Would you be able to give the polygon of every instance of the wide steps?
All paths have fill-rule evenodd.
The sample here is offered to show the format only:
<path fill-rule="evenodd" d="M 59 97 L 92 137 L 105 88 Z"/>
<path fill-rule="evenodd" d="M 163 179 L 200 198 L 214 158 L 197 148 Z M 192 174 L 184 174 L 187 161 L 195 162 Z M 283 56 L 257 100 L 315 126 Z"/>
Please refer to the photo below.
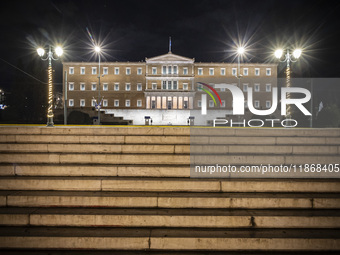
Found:
<path fill-rule="evenodd" d="M 198 178 L 190 178 L 190 164 L 228 163 L 235 166 L 238 172 L 242 166 L 258 166 L 268 164 L 272 166 L 285 165 L 292 168 L 301 164 L 313 164 L 334 165 L 340 163 L 340 129 L 289 129 L 229 128 L 151 127 L 18 127 L 0 126 L 0 249 L 3 254 L 74 254 L 115 254 L 278 254 L 334 254 L 340 250 L 340 197 L 339 172 L 334 169 L 332 173 L 321 176 L 316 171 L 305 174 L 290 173 L 285 175 L 253 173 L 249 175 L 225 175 L 221 178 L 203 175 Z"/>
<path fill-rule="evenodd" d="M 147 254 L 158 255 L 204 255 L 208 254 L 219 255 L 272 255 L 273 251 L 268 250 L 254 251 L 215 251 L 207 251 L 201 250 L 189 251 L 159 250 L 136 250 L 132 251 L 124 250 L 97 250 L 83 249 L 75 250 L 77 249 L 70 250 L 62 249 L 64 250 L 52 249 L 29 250 L 27 249 L 14 250 L 8 249 L 2 249 L 1 251 L 8 255 L 18 254 L 33 255 L 65 255 L 63 254 L 72 255 L 143 255 Z M 303 251 L 275 251 L 275 255 L 321 255 L 325 254 L 325 251 Z M 334 251 L 327 250 L 327 255 L 337 255 L 338 253 L 336 250 Z"/>
<path fill-rule="evenodd" d="M 34 163 L 43 164 L 110 164 L 117 165 L 121 164 L 130 165 L 163 165 L 161 164 L 170 165 L 186 165 L 190 164 L 190 155 L 180 155 L 158 154 L 157 157 L 148 157 L 144 154 L 83 154 L 75 153 L 71 154 L 49 153 L 22 153 L 18 154 L 14 153 L 3 153 L 0 154 L 2 162 L 7 164 L 11 163 L 22 164 Z"/>
<path fill-rule="evenodd" d="M 172 136 L 174 135 L 189 136 L 194 128 L 195 135 L 206 135 L 208 130 L 213 130 L 213 132 L 208 131 L 210 135 L 217 136 L 232 136 L 265 137 L 269 136 L 274 137 L 330 137 L 340 138 L 340 129 L 332 128 L 325 128 L 319 129 L 315 128 L 311 129 L 305 128 L 293 128 L 289 129 L 285 128 L 213 128 L 189 127 L 176 127 L 148 126 L 139 127 L 137 126 L 126 126 L 122 127 L 116 126 L 111 127 L 99 126 L 57 126 L 53 128 L 47 128 L 44 126 L 18 126 L 12 125 L 10 126 L 1 126 L 1 135 L 61 135 L 76 136 L 80 135 L 91 136 L 101 136 L 106 135 L 110 136 L 115 135 L 127 135 L 138 136 L 143 135 L 152 136 L 156 135 L 161 136 Z"/>
<path fill-rule="evenodd" d="M 203 179 L 171 178 L 145 178 L 141 179 L 137 178 L 93 177 L 2 177 L 0 180 L 0 190 L 56 190 L 65 191 L 69 190 L 78 191 L 129 191 L 152 192 L 313 192 L 340 193 L 340 185 L 336 179 L 325 180 L 323 179 L 280 179 L 276 180 L 266 179 L 213 179 L 207 180 Z"/>
<path fill-rule="evenodd" d="M 228 193 L 174 193 L 170 194 L 165 192 L 116 192 L 64 191 L 0 191 L 0 205 L 8 207 L 80 207 L 127 208 L 203 208 L 216 209 L 220 208 L 233 209 L 340 209 L 340 198 L 338 194 L 326 193 Z"/>
<path fill-rule="evenodd" d="M 340 243 L 338 242 L 339 234 L 339 230 L 317 229 L 295 230 L 283 229 L 258 229 L 254 230 L 240 229 L 196 229 L 189 230 L 185 228 L 158 228 L 154 229 L 142 228 L 59 228 L 33 227 L 28 228 L 22 227 L 13 227 L 9 230 L 5 228 L 0 228 L 0 233 L 1 239 L 0 248 L 31 249 L 86 249 L 109 250 L 144 250 L 148 251 L 159 250 L 188 251 L 192 250 L 199 251 L 259 251 L 268 250 L 273 252 L 278 251 L 334 251 L 340 249 Z"/>
<path fill-rule="evenodd" d="M 103 209 L 65 208 L 0 208 L 0 226 L 31 226 L 80 227 L 150 227 L 189 228 L 340 228 L 340 212 L 333 210 L 294 210 L 279 211 L 275 210 L 259 210 L 253 211 L 249 210 L 195 209 Z"/>
<path fill-rule="evenodd" d="M 1 156 L 2 163 L 7 164 L 13 163 L 18 164 L 91 164 L 106 165 L 104 164 L 122 165 L 190 165 L 190 155 L 154 154 L 158 156 L 151 157 L 147 154 L 87 154 L 71 153 L 67 154 L 53 153 L 2 153 Z M 324 156 L 306 155 L 289 155 L 285 156 L 255 155 L 194 155 L 192 158 L 196 164 L 203 164 L 207 162 L 215 162 L 215 164 L 223 164 L 228 161 L 231 164 L 245 165 L 252 164 L 256 165 L 265 164 L 279 165 L 302 164 L 320 164 L 324 165 L 331 164 L 339 164 L 339 155 Z"/>
<path fill-rule="evenodd" d="M 186 165 L 179 164 L 177 165 L 160 165 L 156 164 L 152 165 L 135 165 L 129 164 L 125 165 L 119 164 L 114 165 L 110 164 L 50 164 L 52 163 L 44 164 L 31 163 L 19 164 L 7 164 L 0 164 L 0 176 L 6 176 L 10 177 L 17 176 L 36 176 L 75 177 L 79 176 L 96 177 L 170 177 L 177 178 L 190 177 L 190 168 Z M 305 166 L 304 164 L 293 164 L 285 167 L 287 169 L 291 168 L 290 172 L 278 173 L 274 171 L 270 172 L 268 165 L 264 165 L 269 169 L 266 174 L 260 171 L 262 165 L 239 165 L 235 164 L 235 173 L 221 173 L 220 176 L 212 176 L 209 172 L 203 173 L 198 177 L 213 178 L 231 178 L 231 174 L 234 180 L 234 178 L 292 178 L 312 178 L 317 179 L 334 178 L 338 178 L 339 172 L 335 169 L 334 165 L 328 164 L 320 165 L 334 170 L 331 172 L 320 171 L 316 169 L 317 165 L 314 163 L 314 171 L 310 170 L 309 172 L 300 172 Z M 244 168 L 255 169 L 252 173 L 244 173 Z M 279 169 L 284 166 L 281 164 L 275 167 Z M 272 170 L 276 164 L 270 164 Z M 196 171 L 194 167 L 192 171 Z M 311 168 L 312 164 L 308 166 Z"/>
<path fill-rule="evenodd" d="M 12 153 L 61 153 L 97 153 L 128 154 L 140 153 L 145 154 L 194 154 L 203 150 L 203 145 L 161 145 L 157 144 L 149 145 L 133 144 L 135 145 L 123 144 L 59 144 L 37 143 L 4 143 L 0 148 L 0 152 L 5 153 L 11 152 Z M 340 155 L 340 146 L 336 145 L 320 145 L 316 146 L 294 145 L 264 145 L 260 146 L 245 144 L 247 145 L 227 145 L 204 145 L 204 149 L 207 154 L 213 154 L 217 153 L 222 154 L 261 154 L 288 155 L 292 154 L 297 155 L 304 155 L 308 154 L 317 155 Z"/>
<path fill-rule="evenodd" d="M 190 177 L 190 169 L 186 166 L 162 166 L 152 165 L 154 166 L 146 165 L 94 165 L 56 164 L 4 164 L 0 166 L 0 175 L 5 176 L 80 176 L 107 177 L 111 176 L 132 177 Z"/>
<path fill-rule="evenodd" d="M 67 137 L 67 143 L 72 144 L 177 144 L 204 144 L 223 145 L 227 144 L 238 145 L 242 144 L 245 145 L 319 145 L 338 145 L 340 142 L 340 137 L 274 137 L 276 136 L 262 137 L 261 138 L 250 136 L 219 136 L 215 135 L 211 136 L 205 135 L 200 136 L 194 135 L 190 137 L 190 135 L 182 136 L 177 135 L 165 136 L 154 135 L 150 136 L 114 135 L 109 136 L 101 135 L 102 136 L 66 135 L 0 135 L 0 143 L 46 143 L 61 144 L 65 143 L 64 137 Z"/>

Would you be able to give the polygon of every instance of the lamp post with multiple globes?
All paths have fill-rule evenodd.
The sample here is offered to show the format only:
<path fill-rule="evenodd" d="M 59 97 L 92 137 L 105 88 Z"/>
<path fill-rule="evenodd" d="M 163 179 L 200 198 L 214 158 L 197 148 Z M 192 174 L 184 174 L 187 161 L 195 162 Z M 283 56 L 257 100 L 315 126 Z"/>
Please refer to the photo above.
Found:
<path fill-rule="evenodd" d="M 101 122 L 100 113 L 101 109 L 101 105 L 102 101 L 100 97 L 100 85 L 101 87 L 100 82 L 101 75 L 100 68 L 100 60 L 101 62 L 100 56 L 101 48 L 99 46 L 95 46 L 94 51 L 95 49 L 95 51 L 98 55 L 99 70 L 98 73 L 98 98 L 97 102 L 98 118 L 98 124 L 99 126 Z"/>
<path fill-rule="evenodd" d="M 290 64 L 291 62 L 295 62 L 298 60 L 302 53 L 302 50 L 300 49 L 296 49 L 292 52 L 294 53 L 290 53 L 289 49 L 286 50 L 286 54 L 283 56 L 285 57 L 282 61 L 281 59 L 283 55 L 284 51 L 283 49 L 277 49 L 274 53 L 275 57 L 281 62 L 286 62 L 286 87 L 290 87 L 291 85 L 291 73 Z M 287 105 L 286 116 L 287 118 L 291 118 L 291 109 L 290 105 Z M 286 96 L 288 100 L 290 97 L 290 93 L 287 93 Z"/>
<path fill-rule="evenodd" d="M 55 47 L 55 52 L 54 52 L 57 57 L 57 58 L 55 58 L 51 48 L 51 46 L 49 46 L 49 50 L 47 53 L 46 57 L 44 59 L 45 51 L 43 48 L 38 48 L 37 51 L 38 54 L 44 62 L 48 60 L 49 64 L 48 69 L 48 100 L 47 121 L 47 127 L 52 127 L 54 126 L 53 119 L 54 116 L 53 111 L 53 91 L 52 70 L 52 60 L 58 60 L 58 57 L 60 57 L 63 53 L 63 49 L 59 46 Z"/>

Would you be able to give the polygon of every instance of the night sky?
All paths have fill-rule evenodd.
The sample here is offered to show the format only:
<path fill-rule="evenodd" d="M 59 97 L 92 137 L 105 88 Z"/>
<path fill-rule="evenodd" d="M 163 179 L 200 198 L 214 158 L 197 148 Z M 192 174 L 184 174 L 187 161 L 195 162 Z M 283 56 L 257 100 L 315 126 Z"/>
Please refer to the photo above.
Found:
<path fill-rule="evenodd" d="M 36 75 L 30 66 L 37 64 L 43 66 L 35 51 L 37 46 L 61 44 L 65 52 L 62 61 L 96 61 L 86 29 L 87 26 L 97 43 L 104 49 L 103 60 L 108 61 L 144 61 L 146 57 L 151 57 L 167 53 L 169 37 L 172 36 L 172 52 L 186 57 L 195 58 L 197 62 L 230 62 L 235 61 L 235 47 L 240 44 L 246 45 L 247 52 L 244 62 L 273 62 L 273 52 L 277 46 L 294 48 L 299 47 L 303 49 L 303 57 L 293 67 L 293 77 L 339 77 L 340 41 L 340 1 L 334 0 L 306 1 L 302 0 L 286 1 L 271 0 L 251 1 L 240 0 L 172 1 L 134 1 L 130 0 L 118 1 L 57 1 L 45 0 L 43 1 L 7 1 L 2 4 L 0 12 L 1 40 L 0 73 L 1 77 L 0 88 L 10 89 L 15 74 L 19 68 L 25 72 L 28 80 L 32 80 Z M 61 61 L 54 63 L 56 74 L 61 78 Z M 279 65 L 279 71 L 283 69 L 284 65 Z"/>

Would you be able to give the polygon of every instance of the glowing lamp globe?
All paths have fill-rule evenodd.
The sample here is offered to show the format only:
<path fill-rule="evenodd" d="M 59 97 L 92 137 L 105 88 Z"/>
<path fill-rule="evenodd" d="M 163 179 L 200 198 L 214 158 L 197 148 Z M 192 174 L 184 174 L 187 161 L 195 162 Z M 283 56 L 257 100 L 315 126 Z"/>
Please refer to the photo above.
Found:
<path fill-rule="evenodd" d="M 281 58 L 283 54 L 283 50 L 281 49 L 277 49 L 274 54 L 276 58 L 280 59 Z"/>
<path fill-rule="evenodd" d="M 302 50 L 300 49 L 295 49 L 293 53 L 293 56 L 297 59 L 301 56 Z"/>
<path fill-rule="evenodd" d="M 60 57 L 63 53 L 63 49 L 59 46 L 58 45 L 55 49 L 55 52 L 58 57 Z"/>
<path fill-rule="evenodd" d="M 244 54 L 245 52 L 245 48 L 244 47 L 240 47 L 237 49 L 237 53 L 240 55 Z"/>
<path fill-rule="evenodd" d="M 45 54 L 45 50 L 42 48 L 38 48 L 37 51 L 38 55 L 41 57 Z"/>

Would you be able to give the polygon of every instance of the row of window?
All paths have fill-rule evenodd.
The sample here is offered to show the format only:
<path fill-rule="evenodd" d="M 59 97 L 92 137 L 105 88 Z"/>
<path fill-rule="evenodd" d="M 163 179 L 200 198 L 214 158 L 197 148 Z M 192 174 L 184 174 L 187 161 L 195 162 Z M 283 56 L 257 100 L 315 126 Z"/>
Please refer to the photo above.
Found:
<path fill-rule="evenodd" d="M 162 84 L 162 89 L 165 90 L 177 90 L 179 89 L 178 85 L 178 81 L 163 81 Z M 108 91 L 109 89 L 109 84 L 107 83 L 103 83 L 102 91 Z M 75 89 L 74 82 L 69 82 L 69 91 L 74 91 Z M 131 84 L 126 82 L 125 87 L 125 91 L 131 91 Z M 91 88 L 92 92 L 97 90 L 97 86 L 96 82 L 91 84 Z M 80 90 L 85 92 L 86 88 L 85 83 L 80 83 Z M 142 85 L 141 83 L 137 83 L 136 91 L 142 91 Z M 114 86 L 114 91 L 119 91 L 119 83 L 115 83 Z M 157 83 L 152 83 L 152 90 L 157 90 Z M 188 83 L 183 83 L 183 90 L 188 90 Z"/>
<path fill-rule="evenodd" d="M 265 91 L 267 92 L 271 92 L 271 89 L 272 87 L 270 83 L 269 83 L 265 85 Z M 255 83 L 254 86 L 254 92 L 259 92 L 260 90 L 260 84 Z M 244 83 L 243 86 L 243 92 L 247 92 L 249 87 L 249 84 L 248 83 Z M 224 88 L 220 88 L 221 93 L 222 92 L 224 92 L 227 90 Z M 204 88 L 203 87 L 203 86 L 199 84 L 198 87 L 200 89 Z M 210 85 L 214 86 L 213 84 Z M 235 86 L 237 85 L 235 84 L 234 84 Z"/>
<path fill-rule="evenodd" d="M 108 91 L 109 89 L 109 87 L 108 83 L 103 83 L 103 87 L 102 90 L 104 91 Z M 71 91 L 75 90 L 74 84 L 75 83 L 71 82 L 69 84 L 69 91 Z M 91 85 L 91 89 L 92 91 L 96 91 L 97 89 L 97 85 L 96 83 L 92 83 Z M 130 83 L 126 83 L 125 85 L 125 89 L 126 91 L 130 91 L 131 89 L 131 85 Z M 80 83 L 80 89 L 81 91 L 85 91 L 86 89 L 85 83 Z M 142 84 L 140 83 L 138 83 L 136 89 L 138 91 L 142 91 Z M 119 83 L 115 83 L 114 86 L 114 91 L 119 91 Z"/>
<path fill-rule="evenodd" d="M 184 96 L 147 96 L 146 99 L 146 109 L 193 109 L 193 97 Z"/>
<path fill-rule="evenodd" d="M 168 74 L 178 74 L 178 67 L 175 65 L 170 65 L 166 66 L 162 66 L 162 73 L 163 75 Z M 157 67 L 152 67 L 152 73 L 153 75 L 157 74 Z M 187 75 L 188 73 L 188 69 L 189 68 L 185 67 L 183 69 L 183 75 Z"/>
<path fill-rule="evenodd" d="M 74 99 L 69 99 L 68 101 L 68 105 L 69 107 L 73 107 L 75 106 L 75 102 Z M 79 106 L 81 107 L 85 107 L 86 105 L 86 100 L 84 99 L 80 99 L 79 102 Z M 108 101 L 107 99 L 103 99 L 101 104 L 103 108 L 104 107 L 108 107 L 109 106 Z M 120 105 L 120 100 L 116 99 L 112 101 L 114 102 L 113 106 L 115 107 L 119 107 Z M 97 101 L 96 99 L 92 99 L 91 102 L 91 107 L 95 107 L 97 103 Z M 125 107 L 130 107 L 131 105 L 131 100 L 125 100 Z M 142 107 L 142 100 L 137 100 L 136 103 L 137 103 L 136 106 L 138 107 Z"/>
<path fill-rule="evenodd" d="M 259 100 L 255 100 L 254 103 L 254 107 L 256 108 L 260 108 L 260 102 Z M 209 100 L 209 106 L 210 108 L 214 108 L 214 102 L 213 100 Z M 266 106 L 264 107 L 269 108 L 271 107 L 271 101 L 267 100 L 269 101 L 266 101 Z M 197 107 L 201 108 L 200 107 L 202 106 L 201 101 L 202 100 L 198 100 L 197 103 Z M 220 100 L 222 101 L 222 105 L 219 106 L 223 108 L 225 107 L 225 100 Z M 248 104 L 246 100 L 245 101 L 245 106 L 246 108 Z"/>
<path fill-rule="evenodd" d="M 177 90 L 178 88 L 178 82 L 176 81 L 162 81 L 162 89 L 165 90 Z M 188 84 L 186 83 L 183 84 L 183 89 L 186 90 L 188 89 Z M 157 84 L 155 83 L 152 84 L 152 89 L 157 89 Z"/>
<path fill-rule="evenodd" d="M 241 68 L 238 72 L 238 68 L 232 68 L 232 76 L 240 76 L 238 75 L 248 76 L 249 74 L 249 68 L 242 68 L 242 72 L 241 73 Z M 254 71 L 254 75 L 256 76 L 260 76 L 260 68 L 255 68 Z M 211 76 L 215 75 L 215 68 L 209 68 L 209 75 Z M 220 68 L 220 75 L 225 76 L 226 74 L 226 69 L 224 68 Z M 271 76 L 271 68 L 266 68 L 266 76 Z M 204 75 L 203 68 L 198 68 L 198 75 Z"/>
<path fill-rule="evenodd" d="M 156 109 L 160 109 L 164 108 L 164 107 L 160 106 L 162 105 L 160 99 L 157 105 L 156 99 L 152 99 L 154 100 L 151 100 L 151 107 L 149 108 Z M 163 106 L 167 109 L 173 109 L 173 104 L 175 100 L 165 100 L 167 101 L 163 102 Z M 184 100 L 183 102 L 183 106 L 180 107 L 180 109 L 187 109 L 188 107 L 188 100 Z M 86 105 L 86 100 L 84 99 L 80 99 L 79 104 L 80 107 L 85 107 Z M 75 105 L 74 99 L 69 99 L 68 102 L 69 107 L 74 107 Z M 102 107 L 107 107 L 109 106 L 107 98 L 102 101 Z M 114 103 L 113 107 L 119 107 L 120 105 L 120 100 L 117 99 L 113 101 Z M 256 108 L 260 108 L 260 101 L 255 99 L 254 103 L 254 107 Z M 131 100 L 127 99 L 126 101 L 125 99 L 125 107 L 130 107 L 131 105 Z M 96 99 L 92 99 L 91 102 L 91 107 L 95 107 L 97 103 Z M 136 106 L 138 107 L 142 107 L 142 100 L 137 100 L 136 102 Z M 209 100 L 209 106 L 210 108 L 214 108 L 214 102 L 213 100 Z M 220 100 L 222 101 L 222 105 L 219 106 L 225 109 L 226 105 L 226 101 L 224 100 Z M 266 108 L 270 108 L 271 106 L 271 101 L 267 100 L 269 101 L 266 101 Z M 197 103 L 197 107 L 201 107 L 202 106 L 201 101 L 202 100 L 198 100 Z M 247 108 L 247 101 L 245 101 L 245 105 Z M 176 103 L 177 105 L 177 101 L 176 99 Z M 162 97 L 165 98 L 167 97 Z"/>
<path fill-rule="evenodd" d="M 106 75 L 110 74 L 109 73 L 108 67 L 103 67 L 103 72 L 100 74 Z M 92 75 L 96 75 L 97 73 L 97 67 L 91 67 L 91 73 Z M 130 67 L 126 67 L 125 74 L 127 75 L 131 75 L 131 69 Z M 80 73 L 81 75 L 85 75 L 86 74 L 85 69 L 85 67 L 80 67 Z M 119 67 L 115 67 L 114 69 L 114 73 L 115 75 L 119 75 L 120 71 L 118 70 L 120 69 Z M 74 69 L 74 67 L 69 67 L 69 73 L 70 75 L 75 74 Z M 142 75 L 142 68 L 137 68 L 137 75 Z"/>
<path fill-rule="evenodd" d="M 178 81 L 162 81 L 162 87 L 160 87 L 164 90 L 176 90 L 180 89 L 178 85 Z M 184 90 L 188 90 L 188 83 L 183 83 L 182 89 Z M 157 83 L 152 83 L 152 90 L 157 90 Z"/>
<path fill-rule="evenodd" d="M 163 66 L 162 69 L 162 74 L 178 74 L 178 67 L 176 66 Z M 92 75 L 96 75 L 97 73 L 97 67 L 91 67 L 91 73 Z M 120 73 L 120 68 L 118 67 L 114 67 L 114 73 L 115 75 L 119 75 Z M 130 75 L 131 73 L 131 69 L 130 67 L 126 67 L 125 69 L 125 73 L 126 75 Z M 81 75 L 85 75 L 86 74 L 85 69 L 85 67 L 80 67 L 80 73 Z M 104 75 L 108 75 L 108 67 L 103 67 L 103 73 Z M 152 73 L 153 75 L 157 74 L 157 67 L 152 67 Z M 137 75 L 142 75 L 142 68 L 138 67 L 140 68 L 137 68 Z M 69 74 L 74 74 L 74 67 L 69 67 Z M 189 68 L 185 67 L 183 69 L 183 74 L 186 75 L 188 74 L 188 69 Z"/>
<path fill-rule="evenodd" d="M 170 65 L 168 66 L 163 66 L 162 69 L 162 74 L 165 75 L 174 74 L 178 74 L 178 68 L 179 67 Z M 249 68 L 242 68 L 242 74 L 240 69 L 239 74 L 239 75 L 248 76 L 249 74 Z M 91 74 L 96 76 L 97 72 L 97 67 L 91 67 Z M 238 76 L 238 69 L 236 68 L 232 68 L 232 76 Z M 114 67 L 114 74 L 119 76 L 120 72 L 120 68 L 118 67 Z M 127 75 L 131 75 L 131 68 L 126 66 L 125 70 L 125 74 Z M 209 75 L 211 76 L 215 75 L 215 68 L 209 68 Z M 225 76 L 226 74 L 226 68 L 220 68 L 220 75 Z M 108 75 L 109 71 L 108 67 L 103 67 L 103 75 Z M 255 76 L 260 76 L 260 68 L 255 68 L 254 71 Z M 198 68 L 198 70 L 197 74 L 200 75 L 204 75 L 203 68 Z M 266 68 L 266 76 L 271 76 L 271 68 Z M 80 67 L 80 73 L 81 75 L 85 75 L 85 67 Z M 157 75 L 157 67 L 152 67 L 152 73 L 153 75 Z M 183 71 L 183 75 L 188 75 L 188 68 L 184 66 Z M 69 74 L 74 74 L 74 67 L 69 67 Z M 142 75 L 142 68 L 137 68 L 137 75 Z"/>
<path fill-rule="evenodd" d="M 178 88 L 178 82 L 176 81 L 163 81 L 162 84 L 162 89 L 165 90 L 177 90 Z M 254 84 L 254 91 L 259 93 L 260 89 L 260 84 Z M 97 90 L 97 86 L 96 82 L 91 84 L 91 88 L 92 92 Z M 130 91 L 131 89 L 131 84 L 126 82 L 125 87 L 125 91 Z M 271 84 L 266 84 L 265 89 L 266 92 L 271 92 Z M 69 91 L 73 91 L 74 89 L 74 83 L 70 81 L 69 86 Z M 108 91 L 109 87 L 107 83 L 103 83 L 103 91 Z M 80 83 L 80 89 L 81 91 L 85 91 L 85 83 Z M 115 83 L 114 86 L 114 91 L 119 91 L 119 83 Z M 138 82 L 137 87 L 137 91 L 142 91 L 142 84 Z M 248 84 L 243 84 L 243 91 L 246 92 L 248 91 Z M 157 83 L 152 83 L 152 90 L 157 90 Z M 188 90 L 188 83 L 183 83 L 183 90 Z M 219 89 L 223 92 L 224 90 L 225 92 L 225 88 L 224 88 Z M 199 84 L 199 88 L 202 88 L 201 84 L 200 86 Z"/>
<path fill-rule="evenodd" d="M 260 90 L 260 84 L 254 84 L 254 90 L 255 92 L 259 92 Z M 266 84 L 265 87 L 265 91 L 267 92 L 271 92 L 271 84 Z M 249 88 L 248 84 L 243 84 L 243 92 L 247 92 L 248 90 L 248 86 Z"/>

